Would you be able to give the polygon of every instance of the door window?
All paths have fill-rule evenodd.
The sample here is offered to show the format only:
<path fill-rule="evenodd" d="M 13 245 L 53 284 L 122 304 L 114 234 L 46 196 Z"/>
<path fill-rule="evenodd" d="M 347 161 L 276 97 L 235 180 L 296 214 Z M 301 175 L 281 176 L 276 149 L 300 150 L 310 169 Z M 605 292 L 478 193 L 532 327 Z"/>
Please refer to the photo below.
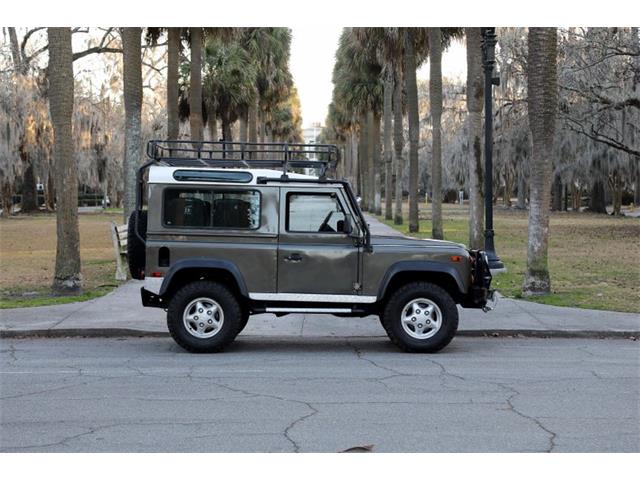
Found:
<path fill-rule="evenodd" d="M 339 233 L 343 232 L 345 223 L 345 213 L 335 193 L 289 193 L 287 196 L 287 208 L 286 229 L 290 232 L 313 233 Z"/>

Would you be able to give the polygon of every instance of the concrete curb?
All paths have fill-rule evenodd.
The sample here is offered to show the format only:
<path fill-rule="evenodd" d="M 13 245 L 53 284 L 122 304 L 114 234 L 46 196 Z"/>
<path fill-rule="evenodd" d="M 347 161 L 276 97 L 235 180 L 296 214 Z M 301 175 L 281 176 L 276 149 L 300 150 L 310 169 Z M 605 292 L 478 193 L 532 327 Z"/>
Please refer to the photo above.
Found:
<path fill-rule="evenodd" d="M 37 330 L 8 330 L 0 331 L 0 338 L 66 338 L 75 337 L 94 338 L 141 337 L 161 338 L 170 336 L 168 332 L 156 331 L 145 331 L 122 328 L 75 328 L 73 329 Z M 490 329 L 486 330 L 464 330 L 457 332 L 457 336 L 472 337 L 515 337 L 548 338 L 625 338 L 636 340 L 640 337 L 640 331 L 594 331 L 576 330 L 572 331 L 550 330 L 503 329 Z M 374 336 L 350 336 L 342 336 L 342 338 L 377 338 L 385 337 L 384 335 Z M 285 335 L 280 336 L 268 335 L 268 337 L 286 338 L 290 337 L 299 338 L 299 335 Z M 315 338 L 341 338 L 340 336 L 319 335 Z M 263 335 L 250 335 L 243 337 L 263 337 Z"/>

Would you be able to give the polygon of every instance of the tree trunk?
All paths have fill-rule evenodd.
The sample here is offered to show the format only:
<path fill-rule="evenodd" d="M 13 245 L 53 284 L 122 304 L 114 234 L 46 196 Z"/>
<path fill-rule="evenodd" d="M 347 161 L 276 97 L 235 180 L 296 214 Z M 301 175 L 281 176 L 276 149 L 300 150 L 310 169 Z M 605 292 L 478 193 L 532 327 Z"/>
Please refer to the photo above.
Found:
<path fill-rule="evenodd" d="M 516 208 L 521 209 L 526 209 L 526 200 L 527 194 L 526 196 L 527 185 L 525 179 L 524 173 L 522 170 L 522 166 L 518 170 L 518 178 L 517 199 L 517 203 Z"/>
<path fill-rule="evenodd" d="M 35 171 L 32 161 L 27 153 L 21 154 L 21 156 L 26 166 L 23 174 L 22 191 L 21 213 L 26 213 L 38 211 L 38 202 L 37 187 L 35 175 Z"/>
<path fill-rule="evenodd" d="M 429 30 L 430 60 L 430 78 L 429 85 L 430 105 L 432 121 L 432 174 L 431 178 L 432 182 L 432 237 L 435 239 L 443 239 L 442 208 L 442 162 L 441 139 L 441 121 L 443 100 L 442 95 L 442 41 L 441 28 L 432 26 Z"/>
<path fill-rule="evenodd" d="M 467 43 L 466 47 L 467 65 L 467 95 L 469 160 L 468 158 L 469 176 L 468 186 L 469 194 L 469 244 L 471 249 L 482 249 L 484 245 L 484 233 L 483 194 L 482 190 L 484 169 L 482 155 L 482 118 L 484 91 L 484 82 L 482 70 L 482 39 L 481 28 L 465 28 Z"/>
<path fill-rule="evenodd" d="M 557 60 L 557 28 L 530 28 L 528 36 L 527 80 L 528 88 L 528 108 L 529 126 L 532 137 L 532 150 L 530 172 L 530 198 L 527 266 L 523 287 L 523 295 L 549 294 L 551 285 L 548 268 L 549 212 L 554 138 L 558 99 Z"/>
<path fill-rule="evenodd" d="M 73 58 L 71 34 L 70 28 L 48 28 L 49 54 L 49 105 L 54 135 L 53 156 L 57 197 L 56 220 L 57 246 L 54 279 L 52 287 L 54 291 L 65 294 L 78 294 L 82 287 L 79 228 L 78 223 L 78 169 L 74 154 L 72 131 L 72 120 L 74 96 Z"/>
<path fill-rule="evenodd" d="M 45 199 L 46 197 L 46 206 L 47 210 L 51 211 L 55 211 L 55 194 L 54 177 L 54 173 L 51 167 L 49 173 L 47 180 L 47 185 Z"/>
<path fill-rule="evenodd" d="M 370 110 L 367 114 L 367 154 L 366 167 L 367 189 L 367 210 L 372 213 L 375 213 L 375 170 L 376 166 L 375 161 L 375 130 L 374 113 Z"/>
<path fill-rule="evenodd" d="M 551 207 L 552 211 L 560 211 L 562 207 L 562 183 L 559 175 L 555 175 L 553 180 L 552 191 L 552 203 Z"/>
<path fill-rule="evenodd" d="M 218 140 L 218 130 L 217 119 L 214 115 L 209 115 L 208 118 L 207 124 L 209 135 L 210 141 L 214 142 Z"/>
<path fill-rule="evenodd" d="M 16 27 L 8 27 L 9 36 L 11 52 L 13 62 L 16 73 L 23 75 L 26 74 L 26 70 L 23 57 L 22 57 L 19 45 L 16 31 Z"/>
<path fill-rule="evenodd" d="M 141 29 L 136 27 L 122 28 L 123 58 L 123 75 L 125 118 L 125 153 L 123 166 L 124 174 L 124 222 L 126 223 L 131 213 L 135 209 L 136 193 L 136 177 L 138 165 L 142 157 L 141 113 L 143 96 L 142 87 L 141 48 Z"/>
<path fill-rule="evenodd" d="M 384 91 L 384 103 L 383 107 L 384 115 L 384 152 L 385 174 L 385 219 L 390 221 L 393 217 L 393 199 L 392 195 L 393 183 L 393 172 L 392 131 L 392 101 L 394 85 L 393 74 L 389 72 L 385 76 Z"/>
<path fill-rule="evenodd" d="M 248 138 L 248 112 L 241 112 L 239 119 L 239 141 L 246 143 Z"/>
<path fill-rule="evenodd" d="M 403 215 L 402 211 L 403 197 L 403 187 L 404 165 L 403 153 L 404 143 L 403 118 L 402 97 L 402 75 L 401 68 L 397 67 L 395 80 L 393 106 L 394 122 L 393 140 L 394 146 L 395 168 L 395 195 L 394 224 L 399 225 L 403 224 Z"/>
<path fill-rule="evenodd" d="M 600 213 L 607 214 L 606 206 L 604 182 L 600 179 L 596 179 L 593 184 L 591 192 L 589 199 L 589 211 L 595 213 Z"/>
<path fill-rule="evenodd" d="M 257 143 L 258 137 L 258 102 L 257 98 L 249 108 L 248 117 L 248 141 L 251 143 Z"/>
<path fill-rule="evenodd" d="M 202 97 L 202 81 L 201 77 L 202 63 L 202 28 L 198 27 L 190 27 L 191 41 L 190 78 L 190 87 L 189 100 L 190 116 L 189 114 L 191 140 L 200 142 L 203 138 Z"/>
<path fill-rule="evenodd" d="M 179 57 L 180 45 L 180 28 L 172 27 L 168 29 L 168 47 L 167 80 L 167 138 L 170 140 L 176 140 L 179 136 L 179 68 L 180 61 Z"/>
<path fill-rule="evenodd" d="M 381 146 L 380 142 L 381 124 L 381 119 L 379 113 L 374 112 L 372 118 L 373 122 L 372 127 L 372 145 L 373 152 L 372 159 L 372 168 L 373 178 L 372 185 L 373 210 L 376 215 L 382 215 L 381 196 L 382 187 L 381 172 L 382 167 L 381 163 Z"/>
<path fill-rule="evenodd" d="M 419 137 L 419 123 L 418 102 L 416 72 L 416 62 L 413 41 L 413 35 L 410 28 L 405 28 L 404 39 L 405 46 L 404 53 L 404 70 L 406 86 L 408 109 L 409 141 L 409 232 L 414 233 L 419 231 L 418 192 L 418 159 Z"/>
<path fill-rule="evenodd" d="M 368 186 L 368 179 L 366 174 L 368 163 L 368 141 L 367 114 L 361 114 L 359 121 L 360 126 L 359 139 L 359 150 L 358 173 L 359 181 L 358 179 L 360 195 L 362 200 L 361 203 L 363 210 L 368 210 L 369 195 Z"/>
<path fill-rule="evenodd" d="M 357 137 L 356 134 L 355 129 L 352 128 L 350 132 L 351 156 L 351 162 L 350 181 L 354 187 L 355 190 L 358 191 L 358 181 L 357 183 L 358 175 L 358 157 L 359 153 Z"/>
<path fill-rule="evenodd" d="M 223 141 L 228 142 L 233 142 L 231 123 L 228 119 L 223 118 L 222 120 L 223 140 Z"/>

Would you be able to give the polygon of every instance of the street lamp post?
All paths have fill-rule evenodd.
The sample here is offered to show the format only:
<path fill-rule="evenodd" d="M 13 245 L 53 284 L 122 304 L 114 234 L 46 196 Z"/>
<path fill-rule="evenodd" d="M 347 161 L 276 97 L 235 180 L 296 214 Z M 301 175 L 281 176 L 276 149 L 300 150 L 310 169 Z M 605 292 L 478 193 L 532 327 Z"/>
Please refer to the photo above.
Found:
<path fill-rule="evenodd" d="M 496 35 L 494 27 L 483 27 L 482 32 L 483 67 L 485 76 L 484 98 L 485 100 L 485 250 L 487 254 L 489 266 L 492 271 L 504 271 L 505 267 L 495 251 L 494 241 L 493 218 L 493 165 L 492 161 L 493 145 L 493 123 L 492 100 L 493 95 L 492 86 L 499 85 L 499 77 L 494 77 L 495 55 Z"/>

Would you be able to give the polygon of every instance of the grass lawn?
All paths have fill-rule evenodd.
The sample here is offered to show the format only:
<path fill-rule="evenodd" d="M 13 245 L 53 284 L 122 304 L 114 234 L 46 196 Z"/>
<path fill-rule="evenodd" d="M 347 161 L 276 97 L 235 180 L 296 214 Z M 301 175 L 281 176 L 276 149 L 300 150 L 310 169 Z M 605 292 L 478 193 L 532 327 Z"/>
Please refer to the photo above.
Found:
<path fill-rule="evenodd" d="M 0 219 L 0 308 L 9 308 L 57 304 L 90 299 L 107 293 L 119 284 L 115 279 L 115 260 L 109 227 L 112 220 L 122 224 L 122 214 L 115 212 L 89 213 L 79 215 L 81 246 L 82 273 L 85 287 L 82 296 L 54 296 L 50 289 L 54 273 L 56 241 L 56 227 L 55 214 L 41 213 L 30 215 L 21 215 Z"/>
<path fill-rule="evenodd" d="M 627 217 L 619 218 L 609 216 L 584 213 L 554 212 L 551 217 L 549 248 L 549 264 L 552 286 L 552 294 L 529 299 L 537 302 L 556 305 L 629 312 L 640 312 L 640 219 Z M 495 246 L 499 256 L 507 268 L 507 273 L 495 274 L 493 284 L 504 296 L 520 298 L 526 265 L 527 247 L 528 211 L 494 207 Z M 443 204 L 444 239 L 468 244 L 468 209 L 466 205 Z M 411 235 L 426 238 L 431 236 L 431 205 L 420 203 L 420 233 Z M 397 226 L 381 217 L 377 217 L 383 222 L 408 235 L 408 208 L 405 204 L 405 224 Z"/>

